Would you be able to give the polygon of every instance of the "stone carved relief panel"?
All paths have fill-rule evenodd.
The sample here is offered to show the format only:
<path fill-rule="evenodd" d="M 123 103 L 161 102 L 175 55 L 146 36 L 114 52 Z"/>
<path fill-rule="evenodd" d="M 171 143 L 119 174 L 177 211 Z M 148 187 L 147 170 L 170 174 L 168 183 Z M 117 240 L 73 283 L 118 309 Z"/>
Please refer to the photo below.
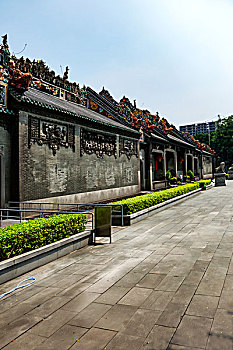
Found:
<path fill-rule="evenodd" d="M 137 158 L 138 156 L 137 145 L 137 141 L 130 140 L 120 137 L 119 146 L 119 155 L 125 154 L 129 160 L 134 154 Z"/>
<path fill-rule="evenodd" d="M 113 156 L 116 158 L 117 154 L 116 147 L 116 136 L 106 135 L 81 128 L 80 143 L 80 149 L 81 155 L 82 157 L 85 153 L 91 155 L 91 154 L 95 154 L 98 158 L 103 158 L 104 155 Z"/>
<path fill-rule="evenodd" d="M 52 122 L 31 116 L 29 116 L 28 135 L 28 144 L 30 148 L 33 143 L 37 143 L 40 146 L 47 144 L 52 151 L 54 156 L 60 147 L 71 148 L 75 151 L 75 128 L 73 125 L 52 123 Z"/>

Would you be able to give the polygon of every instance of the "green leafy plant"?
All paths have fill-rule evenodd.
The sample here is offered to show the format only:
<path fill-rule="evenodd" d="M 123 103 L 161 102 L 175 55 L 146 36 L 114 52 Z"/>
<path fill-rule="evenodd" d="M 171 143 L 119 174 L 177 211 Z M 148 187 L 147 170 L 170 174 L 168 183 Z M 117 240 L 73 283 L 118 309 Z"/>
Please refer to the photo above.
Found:
<path fill-rule="evenodd" d="M 169 180 L 172 178 L 172 175 L 170 170 L 167 170 L 166 175 L 166 179 Z"/>
<path fill-rule="evenodd" d="M 86 215 L 82 214 L 64 214 L 60 215 L 53 215 L 48 218 L 36 219 L 22 223 L 9 226 L 4 228 L 0 228 L 0 261 L 41 247 L 46 245 L 71 236 L 77 233 L 84 231 L 86 227 L 87 219 Z"/>
<path fill-rule="evenodd" d="M 172 177 L 170 180 L 170 184 L 176 184 L 177 182 L 177 178 L 176 177 Z"/>
<path fill-rule="evenodd" d="M 190 170 L 188 170 L 187 174 L 190 178 L 192 181 L 195 177 L 194 176 L 194 173 Z"/>
<path fill-rule="evenodd" d="M 153 193 L 130 198 L 112 203 L 110 204 L 119 204 L 123 205 L 123 211 L 125 215 L 128 215 L 136 212 L 150 207 L 167 200 L 184 194 L 199 188 L 200 187 L 199 182 L 196 182 L 192 184 L 187 184 L 173 188 L 168 189 L 157 192 L 153 192 Z M 211 180 L 201 180 L 208 184 L 212 181 Z"/>

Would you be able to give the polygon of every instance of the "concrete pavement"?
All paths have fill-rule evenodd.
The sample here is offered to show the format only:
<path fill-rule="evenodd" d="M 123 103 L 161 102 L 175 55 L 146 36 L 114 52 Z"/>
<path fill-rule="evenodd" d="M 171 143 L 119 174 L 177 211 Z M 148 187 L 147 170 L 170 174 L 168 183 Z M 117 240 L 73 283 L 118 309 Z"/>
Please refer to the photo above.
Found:
<path fill-rule="evenodd" d="M 114 234 L 113 243 L 87 247 L 37 269 L 27 274 L 0 286 L 0 294 L 14 287 L 18 282 L 27 277 L 34 277 L 38 280 L 33 285 L 0 300 L 0 349 L 9 350 L 17 349 L 56 350 L 176 350 L 232 350 L 233 296 L 233 262 L 232 258 L 233 226 L 233 181 L 228 181 L 226 187 L 218 187 L 201 193 L 130 227 L 124 229 Z"/>

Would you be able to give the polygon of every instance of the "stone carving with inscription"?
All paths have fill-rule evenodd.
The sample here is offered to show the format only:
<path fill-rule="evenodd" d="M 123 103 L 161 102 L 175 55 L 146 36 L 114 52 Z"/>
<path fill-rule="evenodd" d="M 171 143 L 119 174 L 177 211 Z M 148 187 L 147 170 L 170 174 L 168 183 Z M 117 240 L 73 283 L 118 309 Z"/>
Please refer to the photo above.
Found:
<path fill-rule="evenodd" d="M 29 117 L 29 130 L 28 128 L 29 136 L 29 147 L 35 142 L 39 145 L 47 144 L 52 151 L 54 156 L 61 146 L 67 148 L 69 147 L 73 148 L 73 152 L 75 149 L 75 145 L 74 126 L 70 125 L 60 125 L 43 120 L 30 116 Z"/>
<path fill-rule="evenodd" d="M 104 155 L 113 156 L 116 158 L 116 137 L 93 132 L 87 130 L 81 129 L 81 133 L 80 148 L 81 155 L 82 157 L 85 153 L 90 155 L 92 154 L 96 154 L 97 158 L 103 158 Z"/>
<path fill-rule="evenodd" d="M 137 158 L 138 157 L 137 146 L 137 141 L 127 140 L 129 139 L 120 138 L 120 142 L 119 151 L 120 156 L 124 154 L 126 155 L 128 159 L 132 159 L 131 158 L 134 154 Z"/>

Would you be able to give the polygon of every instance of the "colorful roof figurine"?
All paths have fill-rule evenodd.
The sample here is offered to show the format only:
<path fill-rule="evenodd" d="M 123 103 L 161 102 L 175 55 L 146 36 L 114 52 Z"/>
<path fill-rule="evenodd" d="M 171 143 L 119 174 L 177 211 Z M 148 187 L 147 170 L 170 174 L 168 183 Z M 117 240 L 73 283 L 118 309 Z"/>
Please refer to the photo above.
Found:
<path fill-rule="evenodd" d="M 152 114 L 149 110 L 136 108 L 136 102 L 132 103 L 125 95 L 118 103 L 111 95 L 108 90 L 104 88 L 98 93 L 89 87 L 80 88 L 78 83 L 68 81 L 68 75 L 69 67 L 67 66 L 62 78 L 49 68 L 43 60 L 31 60 L 23 57 L 19 58 L 11 56 L 7 40 L 7 35 L 3 35 L 3 42 L 0 46 L 0 80 L 5 79 L 10 87 L 15 89 L 15 93 L 11 88 L 11 94 L 21 101 L 28 103 L 33 103 L 46 108 L 57 110 L 76 115 L 82 115 L 87 117 L 91 117 L 91 111 L 95 112 L 93 120 L 101 119 L 103 123 L 111 125 L 126 127 L 137 132 L 145 134 L 149 137 L 156 133 L 161 139 L 169 140 L 173 142 L 189 145 L 203 151 L 213 154 L 216 154 L 209 146 L 199 143 L 192 135 L 178 131 L 176 127 L 168 122 L 164 117 L 160 118 L 159 113 Z M 36 90 L 42 93 L 35 93 Z"/>

